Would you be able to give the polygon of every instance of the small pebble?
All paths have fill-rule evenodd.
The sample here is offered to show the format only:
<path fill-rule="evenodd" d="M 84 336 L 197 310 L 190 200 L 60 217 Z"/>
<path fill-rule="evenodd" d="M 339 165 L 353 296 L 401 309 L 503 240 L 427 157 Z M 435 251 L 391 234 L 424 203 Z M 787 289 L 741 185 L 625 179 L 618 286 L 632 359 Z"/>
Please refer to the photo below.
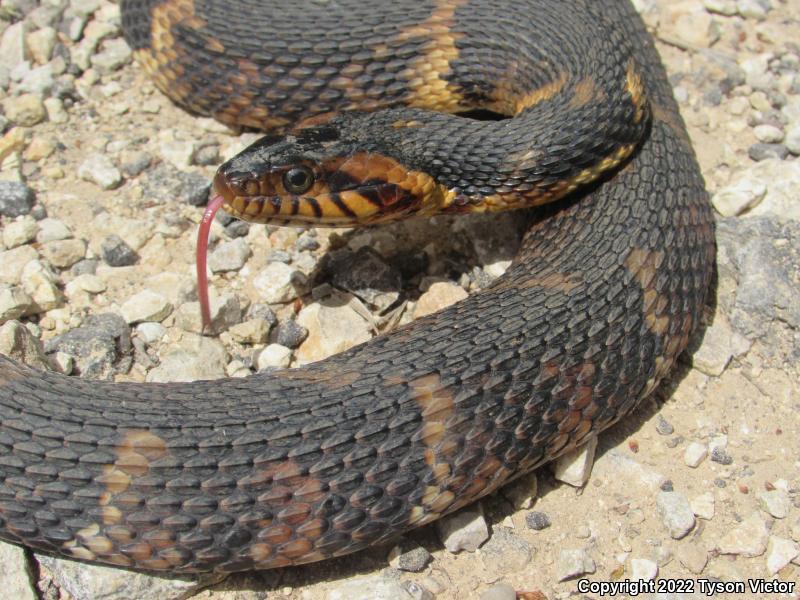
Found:
<path fill-rule="evenodd" d="M 101 252 L 103 260 L 110 266 L 117 267 L 130 266 L 138 262 L 139 256 L 119 235 L 113 234 L 106 237 L 101 244 Z"/>
<path fill-rule="evenodd" d="M 85 180 L 94 183 L 100 187 L 107 190 L 113 189 L 119 186 L 122 182 L 122 175 L 110 159 L 106 155 L 94 153 L 88 156 L 78 168 L 78 176 Z"/>
<path fill-rule="evenodd" d="M 658 573 L 658 564 L 650 560 L 644 559 L 631 559 L 631 579 L 635 581 L 651 581 L 655 579 Z"/>
<path fill-rule="evenodd" d="M 760 493 L 758 498 L 760 507 L 766 512 L 776 519 L 783 519 L 788 516 L 791 505 L 789 495 L 783 490 L 779 489 L 775 489 L 770 491 L 764 491 Z"/>
<path fill-rule="evenodd" d="M 436 526 L 440 536 L 447 550 L 454 553 L 460 551 L 475 552 L 489 537 L 489 530 L 480 504 L 470 506 L 438 520 Z"/>
<path fill-rule="evenodd" d="M 769 534 L 766 524 L 757 511 L 745 519 L 737 526 L 727 531 L 718 542 L 719 553 L 755 557 L 763 555 L 767 548 Z"/>
<path fill-rule="evenodd" d="M 290 365 L 292 356 L 292 350 L 285 346 L 278 344 L 269 344 L 259 352 L 256 361 L 256 366 L 259 371 L 274 368 L 286 368 Z"/>
<path fill-rule="evenodd" d="M 680 539 L 686 536 L 695 525 L 695 517 L 688 500 L 682 494 L 672 491 L 661 491 L 657 497 L 657 511 L 670 535 L 674 539 Z"/>
<path fill-rule="evenodd" d="M 656 428 L 657 432 L 661 435 L 666 436 L 670 435 L 674 433 L 674 428 L 663 416 L 659 414 L 656 419 Z"/>
<path fill-rule="evenodd" d="M 755 143 L 748 150 L 748 156 L 753 160 L 757 162 L 763 161 L 772 158 L 783 160 L 788 156 L 789 152 L 788 148 L 781 144 L 775 144 Z"/>
<path fill-rule="evenodd" d="M 581 575 L 594 573 L 596 569 L 595 562 L 584 549 L 566 549 L 560 551 L 556 566 L 556 574 L 558 581 L 563 582 Z"/>
<path fill-rule="evenodd" d="M 547 514 L 538 511 L 534 511 L 527 514 L 525 518 L 528 527 L 533 530 L 539 531 L 547 528 L 551 526 L 551 521 Z"/>
<path fill-rule="evenodd" d="M 7 217 L 16 217 L 29 214 L 35 202 L 35 193 L 31 188 L 23 183 L 8 181 L 0 181 L 0 215 Z"/>
<path fill-rule="evenodd" d="M 308 335 L 308 330 L 293 319 L 288 319 L 278 323 L 275 332 L 275 341 L 281 345 L 291 349 L 296 349 L 305 340 Z"/>
<path fill-rule="evenodd" d="M 389 562 L 391 566 L 400 570 L 410 572 L 421 572 L 433 559 L 432 555 L 424 547 L 417 545 L 409 545 L 410 547 L 404 549 L 403 545 L 398 545 L 393 548 L 389 556 Z"/>

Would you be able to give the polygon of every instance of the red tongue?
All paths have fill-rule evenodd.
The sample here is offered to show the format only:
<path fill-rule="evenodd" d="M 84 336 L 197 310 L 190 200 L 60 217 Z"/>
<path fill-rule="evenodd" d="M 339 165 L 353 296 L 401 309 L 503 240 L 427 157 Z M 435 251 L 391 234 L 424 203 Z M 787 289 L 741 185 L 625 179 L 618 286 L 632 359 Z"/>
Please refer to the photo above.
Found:
<path fill-rule="evenodd" d="M 225 199 L 221 196 L 215 196 L 208 204 L 204 213 L 198 232 L 196 256 L 197 288 L 201 311 L 203 330 L 210 326 L 210 309 L 208 289 L 207 268 L 207 260 L 208 246 L 211 224 L 216 213 L 223 204 Z"/>

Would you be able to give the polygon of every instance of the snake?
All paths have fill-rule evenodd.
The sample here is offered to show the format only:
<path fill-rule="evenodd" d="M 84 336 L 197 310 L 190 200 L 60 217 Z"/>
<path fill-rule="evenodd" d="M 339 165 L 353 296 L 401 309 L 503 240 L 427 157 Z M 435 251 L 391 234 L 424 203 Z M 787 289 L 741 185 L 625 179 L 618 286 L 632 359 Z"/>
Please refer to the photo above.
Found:
<path fill-rule="evenodd" d="M 470 504 L 511 480 L 582 445 L 633 411 L 667 377 L 701 320 L 716 253 L 713 218 L 699 166 L 652 38 L 629 0 L 317 0 L 299 3 L 246 0 L 122 0 L 122 30 L 136 57 L 159 89 L 187 110 L 233 125 L 267 130 L 266 136 L 221 166 L 213 180 L 219 204 L 234 215 L 257 222 L 339 226 L 383 223 L 405 217 L 537 208 L 510 268 L 490 285 L 451 306 L 317 363 L 237 378 L 178 383 L 104 382 L 35 370 L 0 356 L 0 539 L 59 556 L 145 571 L 225 572 L 282 567 L 327 559 L 379 544 Z"/>

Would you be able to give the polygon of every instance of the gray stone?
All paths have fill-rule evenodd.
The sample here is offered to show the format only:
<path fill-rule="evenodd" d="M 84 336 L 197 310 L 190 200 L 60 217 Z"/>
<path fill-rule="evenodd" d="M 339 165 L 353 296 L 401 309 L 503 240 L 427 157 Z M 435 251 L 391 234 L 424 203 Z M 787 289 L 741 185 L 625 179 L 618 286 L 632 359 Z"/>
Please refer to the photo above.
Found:
<path fill-rule="evenodd" d="M 720 294 L 720 303 L 733 326 L 744 335 L 750 338 L 765 335 L 772 321 L 782 321 L 795 329 L 800 328 L 800 302 L 796 302 L 800 294 L 800 222 L 785 222 L 763 217 L 755 217 L 748 219 L 721 219 L 717 231 L 720 279 L 731 278 L 735 286 L 734 293 Z"/>
<path fill-rule="evenodd" d="M 210 297 L 210 324 L 203 329 L 199 302 L 187 302 L 181 305 L 176 313 L 176 324 L 185 331 L 201 334 L 203 332 L 213 335 L 217 335 L 242 321 L 242 308 L 238 296 L 231 294 L 227 294 L 221 297 Z"/>
<path fill-rule="evenodd" d="M 593 466 L 595 453 L 597 446 L 597 437 L 591 437 L 583 446 L 565 454 L 558 458 L 554 464 L 554 475 L 556 479 L 575 487 L 582 487 L 587 482 Z"/>
<path fill-rule="evenodd" d="M 16 217 L 29 214 L 35 202 L 35 193 L 30 187 L 23 183 L 10 181 L 0 181 L 0 215 L 7 217 Z"/>
<path fill-rule="evenodd" d="M 478 503 L 444 517 L 436 522 L 438 532 L 447 550 L 451 552 L 467 551 L 474 552 L 489 538 L 488 526 L 483 514 L 482 506 Z"/>
<path fill-rule="evenodd" d="M 596 567 L 595 562 L 584 549 L 565 549 L 560 551 L 556 566 L 556 578 L 561 582 L 569 580 L 582 575 L 595 573 Z"/>
<path fill-rule="evenodd" d="M 787 147 L 781 144 L 775 144 L 757 143 L 752 145 L 748 149 L 748 156 L 753 160 L 758 162 L 770 159 L 778 159 L 783 160 L 788 156 L 789 152 Z"/>
<path fill-rule="evenodd" d="M 201 589 L 220 579 L 219 575 L 190 576 L 174 577 L 149 575 L 111 567 L 84 564 L 80 562 L 59 559 L 37 554 L 38 561 L 51 575 L 57 586 L 69 594 L 72 600 L 93 600 L 102 599 L 107 600 L 183 598 L 192 596 Z"/>
<path fill-rule="evenodd" d="M 425 548 L 414 543 L 405 542 L 394 547 L 389 554 L 389 562 L 391 566 L 400 570 L 410 572 L 421 572 L 433 559 L 432 555 Z"/>
<path fill-rule="evenodd" d="M 176 201 L 188 203 L 193 206 L 205 206 L 208 200 L 211 183 L 208 178 L 201 174 L 192 172 L 184 172 L 169 165 L 162 164 L 147 170 L 143 184 L 143 190 L 146 197 L 153 198 L 161 202 L 172 202 Z"/>
<path fill-rule="evenodd" d="M 32 569 L 24 549 L 13 545 L 0 542 L 0 581 L 0 587 L 3 591 L 3 597 L 13 600 L 38 600 L 39 596 L 36 592 L 35 582 Z"/>
<path fill-rule="evenodd" d="M 279 344 L 288 348 L 295 349 L 299 347 L 304 342 L 308 336 L 308 330 L 293 319 L 285 319 L 279 323 L 275 330 L 275 341 Z"/>
<path fill-rule="evenodd" d="M 695 524 L 695 517 L 689 502 L 683 495 L 677 492 L 665 492 L 658 493 L 657 500 L 657 511 L 664 525 L 667 529 L 673 539 L 680 539 L 684 537 L 691 531 Z"/>
<path fill-rule="evenodd" d="M 214 250 L 208 258 L 208 266 L 212 272 L 217 272 L 238 271 L 244 266 L 252 254 L 252 251 L 246 239 L 242 238 L 238 238 L 231 241 L 220 243 Z"/>
<path fill-rule="evenodd" d="M 525 518 L 526 524 L 530 529 L 538 531 L 545 529 L 551 526 L 551 522 L 549 516 L 545 513 L 539 511 L 535 511 L 527 514 Z"/>
<path fill-rule="evenodd" d="M 676 557 L 680 563 L 692 573 L 696 575 L 701 574 L 704 570 L 708 561 L 708 554 L 705 549 L 693 544 L 681 544 L 676 547 Z"/>
<path fill-rule="evenodd" d="M 659 435 L 666 436 L 672 435 L 674 432 L 674 428 L 663 416 L 659 414 L 656 418 L 656 430 Z"/>
<path fill-rule="evenodd" d="M 113 189 L 119 186 L 122 182 L 122 175 L 115 165 L 106 155 L 95 153 L 88 156 L 78 168 L 78 176 L 85 180 L 94 183 L 104 189 Z"/>
<path fill-rule="evenodd" d="M 745 519 L 736 527 L 724 534 L 717 544 L 719 553 L 755 557 L 763 555 L 767 548 L 769 533 L 765 523 L 757 512 Z"/>
<path fill-rule="evenodd" d="M 75 358 L 75 370 L 85 378 L 110 380 L 118 369 L 127 370 L 124 358 L 128 358 L 131 351 L 130 329 L 121 316 L 111 313 L 90 316 L 83 325 L 45 342 L 45 350 L 47 354 L 63 352 Z"/>
<path fill-rule="evenodd" d="M 106 237 L 101 244 L 101 252 L 103 260 L 110 266 L 115 267 L 130 266 L 138 262 L 139 256 L 119 235 L 113 234 Z"/>
<path fill-rule="evenodd" d="M 517 536 L 510 529 L 503 527 L 498 527 L 493 530 L 491 538 L 480 547 L 479 554 L 486 573 L 499 574 L 510 574 L 525 570 L 529 566 L 535 550 L 528 542 Z"/>
<path fill-rule="evenodd" d="M 69 118 L 68 114 L 64 107 L 63 101 L 59 98 L 54 98 L 46 98 L 43 102 L 47 113 L 47 117 L 50 122 L 58 124 L 68 123 Z"/>
<path fill-rule="evenodd" d="M 328 264 L 324 267 L 331 277 L 331 283 L 339 288 L 350 292 L 378 311 L 383 311 L 398 299 L 402 284 L 400 274 L 373 249 L 365 246 L 360 248 L 355 253 L 348 249 L 342 249 L 328 255 Z"/>

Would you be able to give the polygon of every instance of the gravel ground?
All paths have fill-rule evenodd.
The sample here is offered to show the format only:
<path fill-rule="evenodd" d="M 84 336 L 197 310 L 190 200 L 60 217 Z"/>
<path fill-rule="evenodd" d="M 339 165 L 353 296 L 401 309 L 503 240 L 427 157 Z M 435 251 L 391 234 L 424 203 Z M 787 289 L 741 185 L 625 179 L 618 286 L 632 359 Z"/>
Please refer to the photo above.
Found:
<path fill-rule="evenodd" d="M 707 313 L 708 326 L 673 376 L 638 413 L 585 450 L 497 492 L 482 503 L 388 545 L 319 565 L 219 578 L 161 578 L 52 559 L 0 543 L 0 584 L 9 598 L 274 599 L 550 599 L 580 596 L 579 581 L 661 580 L 672 586 L 694 581 L 694 592 L 667 589 L 662 598 L 701 598 L 700 582 L 738 582 L 761 579 L 800 583 L 800 438 L 798 434 L 800 326 L 800 0 L 638 0 L 638 5 L 657 38 L 719 215 L 718 280 Z M 1 0 L 0 17 L 0 351 L 41 367 L 96 379 L 159 381 L 247 375 L 258 370 L 312 362 L 460 299 L 502 273 L 520 241 L 518 217 L 434 219 L 369 230 L 308 230 L 252 226 L 219 217 L 213 228 L 210 260 L 215 336 L 200 338 L 193 265 L 194 237 L 215 165 L 255 139 L 182 112 L 156 91 L 132 61 L 120 32 L 118 5 L 104 0 Z M 748 597 L 799 597 L 747 591 Z"/>

